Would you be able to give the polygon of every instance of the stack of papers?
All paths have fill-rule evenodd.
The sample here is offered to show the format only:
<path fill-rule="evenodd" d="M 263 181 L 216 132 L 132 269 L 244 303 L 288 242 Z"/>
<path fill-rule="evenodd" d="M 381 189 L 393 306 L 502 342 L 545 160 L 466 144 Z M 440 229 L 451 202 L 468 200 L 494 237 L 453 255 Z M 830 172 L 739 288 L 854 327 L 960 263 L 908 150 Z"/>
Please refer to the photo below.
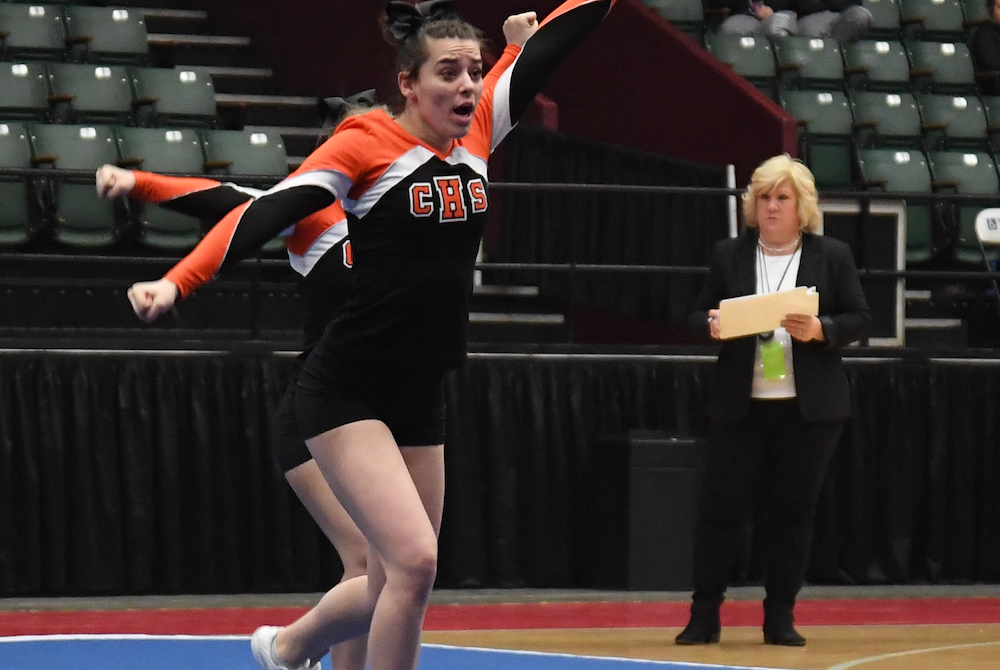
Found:
<path fill-rule="evenodd" d="M 819 295 L 815 288 L 797 287 L 792 289 L 760 295 L 750 295 L 722 300 L 719 305 L 720 338 L 727 339 L 758 334 L 778 329 L 787 314 L 802 314 L 818 316 Z"/>

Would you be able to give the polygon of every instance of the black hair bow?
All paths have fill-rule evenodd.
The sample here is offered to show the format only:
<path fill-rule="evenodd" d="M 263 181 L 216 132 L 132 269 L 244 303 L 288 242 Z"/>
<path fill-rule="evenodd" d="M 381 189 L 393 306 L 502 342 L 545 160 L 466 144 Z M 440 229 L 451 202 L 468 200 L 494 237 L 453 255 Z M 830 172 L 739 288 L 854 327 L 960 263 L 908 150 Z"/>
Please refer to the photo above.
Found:
<path fill-rule="evenodd" d="M 350 109 L 360 107 L 374 107 L 377 103 L 375 89 L 368 89 L 347 97 L 336 96 L 319 99 L 319 113 L 323 127 L 330 127 L 337 124 Z"/>
<path fill-rule="evenodd" d="M 387 26 L 390 36 L 399 41 L 403 41 L 416 32 L 424 22 L 457 16 L 455 8 L 455 0 L 428 0 L 414 4 L 400 0 L 391 0 L 386 6 Z"/>

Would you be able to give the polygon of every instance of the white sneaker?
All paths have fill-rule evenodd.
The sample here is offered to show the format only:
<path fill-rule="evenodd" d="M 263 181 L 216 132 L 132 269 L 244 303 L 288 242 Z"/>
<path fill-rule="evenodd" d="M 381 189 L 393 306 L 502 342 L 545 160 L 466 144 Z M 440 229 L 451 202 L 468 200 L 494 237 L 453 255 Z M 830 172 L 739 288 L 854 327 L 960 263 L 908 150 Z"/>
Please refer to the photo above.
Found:
<path fill-rule="evenodd" d="M 319 662 L 310 664 L 308 658 L 302 665 L 295 667 L 291 666 L 281 660 L 276 651 L 276 636 L 281 627 L 263 626 L 255 630 L 251 637 L 251 649 L 254 657 L 264 670 L 322 670 Z"/>

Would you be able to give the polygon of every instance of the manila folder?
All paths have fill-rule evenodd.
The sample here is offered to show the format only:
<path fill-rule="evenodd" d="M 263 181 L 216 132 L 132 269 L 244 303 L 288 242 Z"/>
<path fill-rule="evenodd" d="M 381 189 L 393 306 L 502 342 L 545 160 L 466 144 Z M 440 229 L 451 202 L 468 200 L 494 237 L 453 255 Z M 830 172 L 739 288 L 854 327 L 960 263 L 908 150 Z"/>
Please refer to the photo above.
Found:
<path fill-rule="evenodd" d="M 818 315 L 819 295 L 815 288 L 798 287 L 793 289 L 758 295 L 750 295 L 722 300 L 719 305 L 720 335 L 721 339 L 727 339 L 757 334 L 777 329 L 787 314 L 797 314 Z"/>

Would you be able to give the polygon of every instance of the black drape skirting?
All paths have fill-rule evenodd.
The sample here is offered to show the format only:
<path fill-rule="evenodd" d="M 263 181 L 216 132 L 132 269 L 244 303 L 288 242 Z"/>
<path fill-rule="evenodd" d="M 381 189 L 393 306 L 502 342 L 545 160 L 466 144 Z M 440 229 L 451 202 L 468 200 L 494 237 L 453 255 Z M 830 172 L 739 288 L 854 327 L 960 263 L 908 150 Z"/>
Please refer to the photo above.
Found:
<path fill-rule="evenodd" d="M 25 353 L 0 353 L 0 595 L 312 591 L 325 589 L 340 577 L 339 560 L 286 486 L 269 446 L 271 413 L 294 367 L 293 357 L 275 355 Z M 584 587 L 593 571 L 588 514 L 592 496 L 592 448 L 597 439 L 639 428 L 682 435 L 703 434 L 700 397 L 711 357 L 480 355 L 449 379 L 448 485 L 438 581 L 441 587 L 476 586 Z M 855 408 L 826 481 L 818 513 L 809 580 L 828 583 L 901 583 L 1000 580 L 1000 366 L 997 361 L 858 359 L 847 361 Z M 752 557 L 737 577 L 753 581 L 758 570 Z"/>

